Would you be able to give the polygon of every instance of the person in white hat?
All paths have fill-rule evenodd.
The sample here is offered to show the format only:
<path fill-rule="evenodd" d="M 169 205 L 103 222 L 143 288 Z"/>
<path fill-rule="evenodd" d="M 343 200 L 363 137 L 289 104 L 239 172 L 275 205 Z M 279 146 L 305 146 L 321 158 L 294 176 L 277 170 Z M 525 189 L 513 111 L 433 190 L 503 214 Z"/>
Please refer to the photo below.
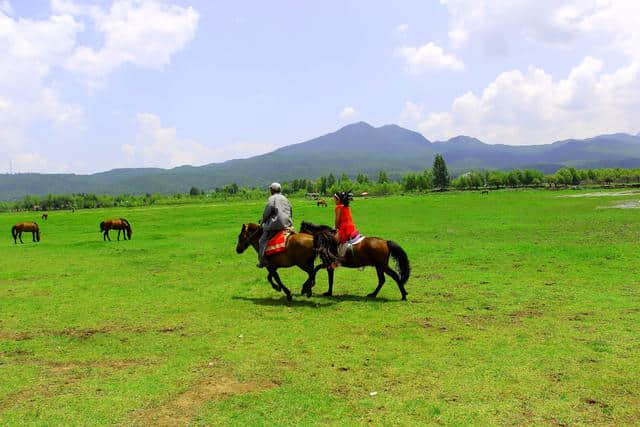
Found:
<path fill-rule="evenodd" d="M 290 202 L 285 196 L 280 193 L 282 189 L 280 183 L 274 182 L 269 187 L 271 193 L 264 211 L 261 222 L 263 232 L 259 242 L 259 261 L 258 268 L 266 267 L 268 264 L 265 253 L 268 242 L 272 238 L 281 230 L 292 227 L 292 208 Z"/>

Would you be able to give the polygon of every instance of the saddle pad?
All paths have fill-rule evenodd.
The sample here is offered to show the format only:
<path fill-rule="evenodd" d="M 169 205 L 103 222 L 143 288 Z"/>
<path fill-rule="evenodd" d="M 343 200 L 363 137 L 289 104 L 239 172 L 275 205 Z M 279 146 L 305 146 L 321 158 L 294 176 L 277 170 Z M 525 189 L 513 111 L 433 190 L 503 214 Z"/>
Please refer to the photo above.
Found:
<path fill-rule="evenodd" d="M 289 235 L 293 234 L 291 230 L 286 229 L 279 232 L 271 239 L 269 241 L 265 252 L 266 256 L 269 256 L 286 251 L 286 242 L 289 236 Z"/>
<path fill-rule="evenodd" d="M 365 236 L 358 234 L 358 235 L 346 242 L 346 243 L 339 245 L 338 250 L 338 254 L 341 258 L 345 256 L 347 251 L 348 250 L 352 250 L 354 249 L 352 248 L 361 242 L 365 239 Z"/>

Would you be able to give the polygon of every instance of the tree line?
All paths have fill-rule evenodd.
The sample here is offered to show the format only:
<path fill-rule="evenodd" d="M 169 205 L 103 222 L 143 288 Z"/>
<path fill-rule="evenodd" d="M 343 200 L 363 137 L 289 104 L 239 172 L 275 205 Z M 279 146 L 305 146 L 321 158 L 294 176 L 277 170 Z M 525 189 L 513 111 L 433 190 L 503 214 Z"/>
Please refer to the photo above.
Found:
<path fill-rule="evenodd" d="M 352 176 L 345 174 L 331 174 L 314 179 L 301 178 L 281 183 L 284 193 L 291 196 L 303 196 L 310 193 L 327 196 L 339 191 L 352 190 L 356 194 L 384 195 L 438 191 L 444 191 L 449 189 L 466 190 L 530 187 L 553 188 L 583 185 L 640 184 L 640 169 L 607 168 L 603 169 L 578 169 L 571 167 L 563 168 L 552 174 L 545 174 L 537 170 L 529 169 L 515 169 L 507 171 L 485 170 L 476 170 L 467 172 L 452 179 L 444 158 L 438 154 L 434 159 L 432 167 L 419 172 L 412 172 L 397 176 L 392 176 L 385 171 L 380 171 L 373 177 L 362 173 Z M 22 200 L 10 202 L 0 202 L 0 211 L 19 210 L 42 210 L 77 209 L 181 204 L 188 203 L 226 200 L 231 199 L 256 200 L 265 198 L 266 189 L 262 187 L 240 187 L 235 182 L 224 186 L 207 190 L 191 187 L 188 193 L 129 195 L 115 195 L 85 193 L 66 195 L 26 196 Z"/>

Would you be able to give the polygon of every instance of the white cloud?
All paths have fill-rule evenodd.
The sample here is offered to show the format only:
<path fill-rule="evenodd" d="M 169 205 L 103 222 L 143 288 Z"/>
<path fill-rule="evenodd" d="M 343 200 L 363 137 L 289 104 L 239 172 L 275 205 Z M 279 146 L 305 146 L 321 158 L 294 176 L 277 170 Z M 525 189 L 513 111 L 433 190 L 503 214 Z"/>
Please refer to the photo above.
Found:
<path fill-rule="evenodd" d="M 569 45 L 579 38 L 590 37 L 593 43 L 613 48 L 637 57 L 640 50 L 640 33 L 637 29 L 640 12 L 640 3 L 636 0 L 440 0 L 449 9 L 450 17 L 449 39 L 452 45 L 458 47 L 470 43 L 480 42 L 487 52 L 503 54 L 509 52 L 509 40 L 519 38 L 558 46 Z"/>
<path fill-rule="evenodd" d="M 264 153 L 273 150 L 275 146 L 268 144 L 258 144 L 243 142 L 237 142 L 220 147 L 211 148 L 193 139 L 180 137 L 174 127 L 165 127 L 159 117 L 151 113 L 139 113 L 136 118 L 138 129 L 134 144 L 121 144 L 121 151 L 126 156 L 128 165 L 132 166 L 159 167 L 165 168 L 186 165 L 200 165 L 237 158 L 241 158 Z"/>
<path fill-rule="evenodd" d="M 345 120 L 349 120 L 354 118 L 358 116 L 358 112 L 355 108 L 351 106 L 346 106 L 348 107 L 343 108 L 339 115 L 340 119 Z"/>
<path fill-rule="evenodd" d="M 405 35 L 409 28 L 409 25 L 405 23 L 406 24 L 401 24 L 396 27 L 395 30 L 396 34 L 401 35 Z"/>
<path fill-rule="evenodd" d="M 15 170 L 25 171 L 32 170 L 42 171 L 47 165 L 46 159 L 38 154 L 28 152 L 29 130 L 35 126 L 42 128 L 50 125 L 82 127 L 83 111 L 81 107 L 62 101 L 57 92 L 48 82 L 52 69 L 60 65 L 66 56 L 72 52 L 77 34 L 84 26 L 69 15 L 56 15 L 40 20 L 14 18 L 8 15 L 12 12 L 9 2 L 2 2 L 0 9 L 0 79 L 0 156 L 13 160 Z"/>
<path fill-rule="evenodd" d="M 12 6 L 8 0 L 3 0 L 1 1 L 0 2 L 0 12 L 3 12 L 8 15 L 11 15 L 13 12 Z"/>
<path fill-rule="evenodd" d="M 155 0 L 115 0 L 107 11 L 97 7 L 83 7 L 67 0 L 56 0 L 53 5 L 54 9 L 81 15 L 89 15 L 93 21 L 96 29 L 105 40 L 99 49 L 87 46 L 78 46 L 73 55 L 66 61 L 66 67 L 70 70 L 85 76 L 93 83 L 98 82 L 115 69 L 124 64 L 131 64 L 142 67 L 160 69 L 170 63 L 171 56 L 180 50 L 194 37 L 199 19 L 199 14 L 191 7 L 183 7 L 165 4 Z"/>
<path fill-rule="evenodd" d="M 588 56 L 568 74 L 566 79 L 555 81 L 550 74 L 536 67 L 530 67 L 524 72 L 517 70 L 503 72 L 478 95 L 470 92 L 456 98 L 449 111 L 432 113 L 427 115 L 420 114 L 416 121 L 418 129 L 431 139 L 443 139 L 462 134 L 472 135 L 491 143 L 521 144 L 548 143 L 555 140 L 573 137 L 586 137 L 598 134 L 622 131 L 633 132 L 637 127 L 637 112 L 640 108 L 640 61 L 636 61 L 611 73 L 603 73 L 603 62 Z M 405 114 L 419 111 L 414 104 L 406 104 Z"/>
<path fill-rule="evenodd" d="M 452 54 L 446 54 L 442 48 L 432 42 L 419 47 L 403 46 L 396 50 L 396 54 L 400 56 L 405 60 L 407 69 L 411 74 L 420 74 L 426 71 L 433 70 L 443 70 L 460 71 L 464 69 L 464 63 Z"/>

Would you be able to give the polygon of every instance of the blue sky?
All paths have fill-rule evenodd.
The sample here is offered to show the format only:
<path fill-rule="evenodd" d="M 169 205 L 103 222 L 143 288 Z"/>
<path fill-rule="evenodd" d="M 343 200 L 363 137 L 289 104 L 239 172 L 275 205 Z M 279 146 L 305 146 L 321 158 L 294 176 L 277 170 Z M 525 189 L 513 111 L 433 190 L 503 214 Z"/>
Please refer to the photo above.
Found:
<path fill-rule="evenodd" d="M 420 132 L 432 141 L 462 134 L 472 135 L 490 143 L 523 144 L 548 143 L 568 137 L 586 137 L 602 133 L 640 131 L 635 115 L 640 106 L 640 2 L 596 0 L 472 0 L 412 1 L 235 2 L 162 0 L 115 0 L 88 2 L 72 0 L 0 0 L 0 64 L 8 64 L 0 68 L 0 156 L 16 171 L 89 173 L 119 167 L 172 167 L 183 164 L 198 165 L 257 154 L 327 133 L 351 122 L 363 120 L 375 125 L 397 123 Z"/>

